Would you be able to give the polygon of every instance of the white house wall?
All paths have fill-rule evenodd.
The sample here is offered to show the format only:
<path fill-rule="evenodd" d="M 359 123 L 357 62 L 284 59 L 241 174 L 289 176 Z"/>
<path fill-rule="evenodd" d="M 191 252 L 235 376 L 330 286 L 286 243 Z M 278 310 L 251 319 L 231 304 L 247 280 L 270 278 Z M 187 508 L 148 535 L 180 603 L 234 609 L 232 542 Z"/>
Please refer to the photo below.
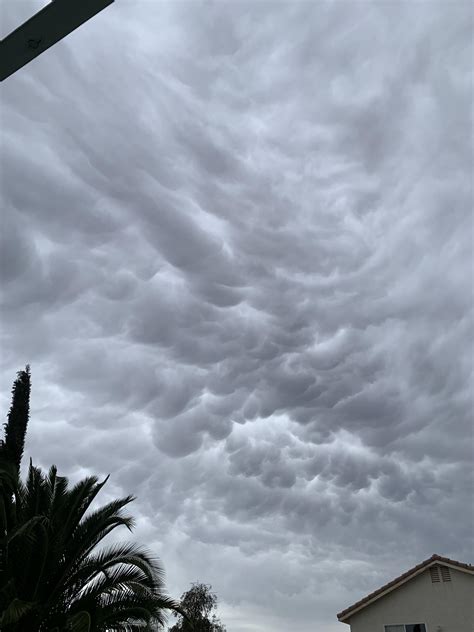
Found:
<path fill-rule="evenodd" d="M 408 582 L 352 616 L 350 620 L 351 632 L 383 632 L 384 625 L 397 624 L 426 623 L 428 632 L 474 632 L 474 575 L 455 570 L 450 567 L 451 582 L 432 583 L 428 569 Z"/>

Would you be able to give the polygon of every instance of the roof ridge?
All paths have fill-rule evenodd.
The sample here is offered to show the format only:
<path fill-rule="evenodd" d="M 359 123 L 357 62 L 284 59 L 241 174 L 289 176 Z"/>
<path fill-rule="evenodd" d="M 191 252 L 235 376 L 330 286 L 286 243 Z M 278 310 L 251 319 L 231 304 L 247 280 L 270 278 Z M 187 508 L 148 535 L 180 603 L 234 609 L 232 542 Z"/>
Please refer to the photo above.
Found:
<path fill-rule="evenodd" d="M 337 614 L 337 619 L 343 619 L 353 610 L 362 606 L 367 602 L 371 600 L 378 595 L 384 592 L 396 584 L 412 575 L 423 568 L 428 566 L 435 561 L 456 566 L 461 569 L 474 572 L 474 565 L 463 563 L 434 553 L 431 556 L 389 582 L 385 584 L 381 587 Z"/>

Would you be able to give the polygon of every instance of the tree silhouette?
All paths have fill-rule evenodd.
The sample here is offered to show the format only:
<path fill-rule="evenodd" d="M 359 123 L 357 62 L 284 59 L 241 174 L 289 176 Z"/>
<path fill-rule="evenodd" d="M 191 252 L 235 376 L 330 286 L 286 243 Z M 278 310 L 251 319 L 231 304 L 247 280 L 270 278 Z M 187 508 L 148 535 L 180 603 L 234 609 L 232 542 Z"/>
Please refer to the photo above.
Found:
<path fill-rule="evenodd" d="M 180 615 L 175 614 L 179 619 L 177 623 L 170 628 L 168 632 L 226 632 L 226 628 L 217 617 L 214 611 L 217 607 L 217 596 L 211 592 L 211 586 L 201 583 L 193 583 L 191 588 L 181 596 L 180 605 L 182 609 L 188 616 L 189 620 Z"/>
<path fill-rule="evenodd" d="M 17 377 L 12 388 L 12 400 L 6 424 L 4 424 L 5 432 L 5 439 L 1 443 L 1 449 L 3 458 L 8 459 L 12 462 L 19 475 L 21 460 L 23 455 L 26 433 L 29 417 L 29 410 L 31 382 L 30 368 L 28 364 L 25 369 L 17 373 Z"/>
<path fill-rule="evenodd" d="M 161 564 L 147 550 L 132 543 L 125 543 L 99 548 L 104 538 L 120 526 L 132 529 L 134 521 L 123 509 L 135 498 L 130 496 L 112 501 L 92 511 L 91 506 L 109 477 L 100 483 L 95 475 L 85 478 L 72 487 L 53 465 L 47 474 L 30 464 L 26 482 L 22 483 L 19 475 L 29 414 L 30 374 L 29 367 L 19 373 L 12 389 L 12 402 L 5 429 L 5 439 L 0 442 L 0 629 L 4 632 L 136 632 L 165 624 L 165 611 L 170 610 L 180 611 L 178 605 L 165 595 Z"/>

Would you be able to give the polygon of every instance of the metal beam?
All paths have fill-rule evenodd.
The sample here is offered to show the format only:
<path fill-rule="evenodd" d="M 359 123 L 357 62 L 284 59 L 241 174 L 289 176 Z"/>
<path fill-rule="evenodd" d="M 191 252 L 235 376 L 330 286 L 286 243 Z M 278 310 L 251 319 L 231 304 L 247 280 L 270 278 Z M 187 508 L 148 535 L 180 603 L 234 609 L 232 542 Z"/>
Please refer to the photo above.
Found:
<path fill-rule="evenodd" d="M 20 26 L 0 41 L 0 82 L 5 79 L 62 39 L 113 2 L 115 0 L 51 0 L 51 2 Z"/>

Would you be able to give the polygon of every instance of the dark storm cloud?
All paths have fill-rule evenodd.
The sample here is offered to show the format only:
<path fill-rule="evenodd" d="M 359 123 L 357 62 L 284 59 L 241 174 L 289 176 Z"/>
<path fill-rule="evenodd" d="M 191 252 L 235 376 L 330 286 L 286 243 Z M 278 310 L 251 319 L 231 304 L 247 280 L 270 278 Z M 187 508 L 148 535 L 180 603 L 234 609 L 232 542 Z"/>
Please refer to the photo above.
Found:
<path fill-rule="evenodd" d="M 44 467 L 54 462 L 74 479 L 88 471 L 112 474 L 108 494 L 136 493 L 137 535 L 163 557 L 171 591 L 178 595 L 196 578 L 211 583 L 222 601 L 229 632 L 338 629 L 334 613 L 435 551 L 468 562 L 471 538 L 469 514 L 472 434 L 472 149 L 467 131 L 471 122 L 472 9 L 469 4 L 357 3 L 116 3 L 2 84 L 1 362 L 4 410 L 15 371 L 28 361 L 33 365 L 33 413 L 27 451 Z M 7 24 L 27 18 L 13 2 L 4 5 Z M 453 526 L 450 515 L 465 516 Z"/>

